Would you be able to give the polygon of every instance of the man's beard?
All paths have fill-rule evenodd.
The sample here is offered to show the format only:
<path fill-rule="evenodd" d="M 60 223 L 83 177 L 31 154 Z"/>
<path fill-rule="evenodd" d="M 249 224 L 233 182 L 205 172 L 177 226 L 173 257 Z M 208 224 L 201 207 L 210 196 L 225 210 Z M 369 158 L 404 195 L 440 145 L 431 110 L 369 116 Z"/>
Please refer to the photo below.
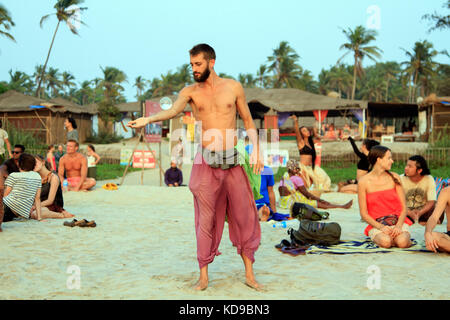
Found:
<path fill-rule="evenodd" d="M 198 82 L 205 82 L 208 78 L 210 74 L 210 70 L 207 68 L 204 72 L 199 75 L 201 76 L 196 77 L 195 73 L 193 76 L 195 81 Z"/>

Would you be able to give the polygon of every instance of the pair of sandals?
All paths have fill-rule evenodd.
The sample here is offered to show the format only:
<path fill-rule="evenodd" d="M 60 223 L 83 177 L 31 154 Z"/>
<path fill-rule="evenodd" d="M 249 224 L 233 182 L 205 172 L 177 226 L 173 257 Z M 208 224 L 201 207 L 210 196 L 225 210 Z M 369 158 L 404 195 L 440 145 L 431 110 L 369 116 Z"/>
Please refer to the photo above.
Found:
<path fill-rule="evenodd" d="M 82 227 L 96 227 L 96 224 L 94 220 L 90 221 L 88 221 L 85 219 L 78 221 L 77 219 L 73 219 L 71 222 L 65 221 L 63 224 L 64 226 L 73 227 L 77 226 Z"/>
<path fill-rule="evenodd" d="M 283 239 L 279 244 L 275 245 L 275 248 L 281 252 L 284 253 L 288 254 L 292 256 L 305 255 L 306 253 L 306 249 L 308 249 L 310 245 L 303 246 L 298 244 L 293 241 L 291 242 L 285 239 Z"/>
<path fill-rule="evenodd" d="M 114 183 L 107 183 L 101 187 L 104 189 L 107 190 L 118 190 L 118 186 Z"/>

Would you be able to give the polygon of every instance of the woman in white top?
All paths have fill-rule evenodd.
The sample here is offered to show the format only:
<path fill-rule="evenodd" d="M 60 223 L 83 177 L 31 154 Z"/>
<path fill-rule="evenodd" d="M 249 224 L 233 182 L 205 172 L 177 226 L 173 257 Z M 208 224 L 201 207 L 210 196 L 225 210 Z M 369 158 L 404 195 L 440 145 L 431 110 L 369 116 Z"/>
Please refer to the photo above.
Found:
<path fill-rule="evenodd" d="M 95 152 L 95 148 L 91 143 L 87 148 L 87 152 L 88 172 L 87 177 L 96 179 L 96 166 L 100 160 L 102 158 Z"/>

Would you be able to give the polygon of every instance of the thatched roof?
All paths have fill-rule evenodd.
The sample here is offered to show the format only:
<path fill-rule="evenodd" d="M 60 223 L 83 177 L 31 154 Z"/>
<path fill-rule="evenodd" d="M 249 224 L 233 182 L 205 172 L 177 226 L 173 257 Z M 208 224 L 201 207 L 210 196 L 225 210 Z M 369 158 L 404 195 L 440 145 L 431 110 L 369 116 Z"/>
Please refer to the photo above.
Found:
<path fill-rule="evenodd" d="M 0 95 L 0 112 L 12 112 L 31 111 L 30 106 L 42 106 L 48 109 L 53 112 L 67 112 L 80 114 L 81 113 L 86 113 L 93 114 L 93 113 L 79 105 L 61 98 L 56 98 L 49 101 L 42 99 L 26 95 L 13 90 L 10 90 Z"/>
<path fill-rule="evenodd" d="M 437 95 L 433 93 L 428 96 L 420 103 L 421 105 L 440 104 L 443 102 L 450 103 L 450 97 L 441 97 L 435 96 Z"/>
<path fill-rule="evenodd" d="M 312 93 L 297 89 L 272 89 L 250 88 L 246 88 L 245 93 L 247 102 L 250 106 L 253 103 L 258 103 L 273 111 L 282 112 L 301 112 L 319 110 L 367 109 L 368 105 L 368 101 L 358 100 L 342 99 L 338 97 L 331 97 Z"/>

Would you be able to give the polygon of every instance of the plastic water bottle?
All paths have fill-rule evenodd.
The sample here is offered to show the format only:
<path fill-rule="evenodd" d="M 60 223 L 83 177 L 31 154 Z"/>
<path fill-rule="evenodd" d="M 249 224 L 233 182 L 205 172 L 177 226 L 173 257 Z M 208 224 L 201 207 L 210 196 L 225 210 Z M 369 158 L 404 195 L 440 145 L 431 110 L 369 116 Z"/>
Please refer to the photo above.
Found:
<path fill-rule="evenodd" d="M 275 223 L 271 226 L 274 228 L 286 228 L 287 226 L 287 225 L 286 221 L 279 221 Z"/>
<path fill-rule="evenodd" d="M 68 187 L 68 183 L 67 179 L 64 179 L 63 184 L 63 189 L 66 190 L 67 190 Z"/>

